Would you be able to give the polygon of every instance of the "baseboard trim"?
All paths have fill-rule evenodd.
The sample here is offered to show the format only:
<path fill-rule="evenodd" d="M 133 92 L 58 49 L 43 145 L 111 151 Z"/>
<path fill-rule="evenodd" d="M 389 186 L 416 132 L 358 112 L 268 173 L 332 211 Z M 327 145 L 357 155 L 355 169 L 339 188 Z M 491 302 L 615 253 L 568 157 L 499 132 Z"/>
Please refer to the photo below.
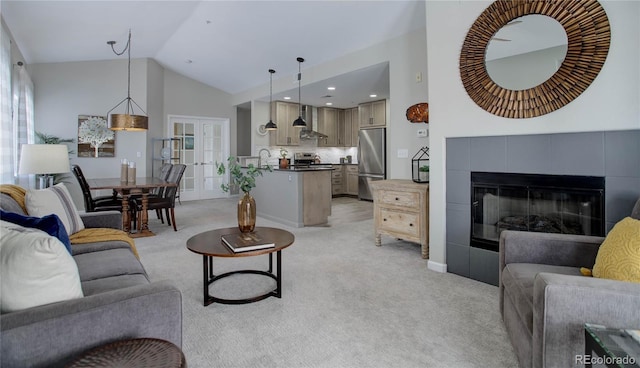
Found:
<path fill-rule="evenodd" d="M 446 273 L 447 271 L 447 265 L 429 260 L 427 263 L 427 268 L 434 271 L 442 273 Z"/>

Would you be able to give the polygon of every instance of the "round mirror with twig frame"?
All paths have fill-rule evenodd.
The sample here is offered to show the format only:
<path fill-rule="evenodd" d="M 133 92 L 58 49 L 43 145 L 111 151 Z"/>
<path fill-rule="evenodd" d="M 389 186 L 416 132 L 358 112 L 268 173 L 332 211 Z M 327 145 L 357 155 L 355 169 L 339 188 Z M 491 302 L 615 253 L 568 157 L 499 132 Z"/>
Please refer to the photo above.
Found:
<path fill-rule="evenodd" d="M 610 43 L 611 33 L 608 18 L 604 10 L 597 0 L 497 0 L 488 7 L 476 20 L 468 32 L 462 47 L 460 58 L 460 67 L 461 79 L 468 94 L 477 105 L 494 115 L 510 118 L 530 118 L 550 113 L 568 104 L 586 90 L 599 73 L 607 57 Z M 530 14 L 546 15 L 558 21 L 567 33 L 567 49 L 566 56 L 557 71 L 549 79 L 538 85 L 524 90 L 513 90 L 502 87 L 493 81 L 487 72 L 485 65 L 485 55 L 487 47 L 492 38 L 501 28 L 518 18 Z"/>

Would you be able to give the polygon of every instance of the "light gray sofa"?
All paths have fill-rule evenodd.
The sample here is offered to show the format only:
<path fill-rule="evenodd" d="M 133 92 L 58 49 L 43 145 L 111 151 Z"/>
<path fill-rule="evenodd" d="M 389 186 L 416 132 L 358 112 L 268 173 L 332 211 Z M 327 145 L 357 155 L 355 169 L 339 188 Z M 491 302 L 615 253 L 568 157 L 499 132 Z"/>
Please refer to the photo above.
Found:
<path fill-rule="evenodd" d="M 584 323 L 593 323 L 615 328 L 640 328 L 640 283 L 626 282 L 582 276 L 579 267 L 592 268 L 600 245 L 605 238 L 599 237 L 511 231 L 502 231 L 500 239 L 499 260 L 500 268 L 499 289 L 501 314 L 521 367 L 583 367 L 575 357 L 585 353 Z M 640 199 L 632 211 L 631 217 L 640 219 Z"/>
<path fill-rule="evenodd" d="M 181 348 L 182 342 L 182 298 L 180 290 L 166 281 L 150 282 L 143 265 L 135 256 L 128 243 L 121 240 L 72 245 L 73 257 L 77 265 L 84 297 L 35 307 L 0 315 L 0 367 L 61 367 L 73 360 L 77 355 L 97 346 L 118 340 L 130 338 L 149 337 L 169 340 Z M 102 227 L 121 228 L 121 213 L 114 211 L 81 214 L 85 227 Z M 0 207 L 5 211 L 24 213 L 20 206 L 8 195 L 0 193 Z"/>

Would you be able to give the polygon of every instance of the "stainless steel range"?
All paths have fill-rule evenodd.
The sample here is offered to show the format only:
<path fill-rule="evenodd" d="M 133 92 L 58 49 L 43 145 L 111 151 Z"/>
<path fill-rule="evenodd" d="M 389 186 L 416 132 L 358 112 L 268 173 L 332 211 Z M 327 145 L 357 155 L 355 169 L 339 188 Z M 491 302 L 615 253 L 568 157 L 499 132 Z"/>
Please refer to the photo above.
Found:
<path fill-rule="evenodd" d="M 315 157 L 315 153 L 305 152 L 296 152 L 294 155 L 294 165 L 297 166 L 309 166 L 313 164 L 314 162 Z"/>

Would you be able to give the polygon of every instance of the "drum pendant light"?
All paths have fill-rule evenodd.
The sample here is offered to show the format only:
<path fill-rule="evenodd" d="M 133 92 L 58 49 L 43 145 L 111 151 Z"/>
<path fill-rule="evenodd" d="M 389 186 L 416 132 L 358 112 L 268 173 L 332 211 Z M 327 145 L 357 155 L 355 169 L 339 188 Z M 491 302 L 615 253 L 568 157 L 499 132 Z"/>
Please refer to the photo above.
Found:
<path fill-rule="evenodd" d="M 109 129 L 116 131 L 118 130 L 135 131 L 144 131 L 148 129 L 148 118 L 143 110 L 130 96 L 131 72 L 131 30 L 129 30 L 128 42 L 122 52 L 116 52 L 114 48 L 116 41 L 109 41 L 107 42 L 111 47 L 114 53 L 119 56 L 128 50 L 128 64 L 127 97 L 110 110 L 107 112 Z M 124 114 L 109 114 L 115 109 L 125 102 L 125 110 Z M 142 111 L 143 115 L 135 115 L 133 107 L 134 104 Z"/>
<path fill-rule="evenodd" d="M 298 88 L 299 96 L 298 100 L 299 108 L 299 117 L 293 122 L 293 126 L 296 127 L 306 127 L 306 123 L 302 117 L 302 109 L 300 93 L 301 83 L 301 70 L 300 72 L 301 63 L 305 61 L 302 57 L 298 57 L 297 60 L 299 62 L 298 83 Z"/>
<path fill-rule="evenodd" d="M 275 70 L 271 69 L 269 69 L 270 77 L 270 94 L 269 115 L 269 122 L 265 125 L 265 129 L 268 130 L 277 130 L 277 126 L 272 120 L 272 107 L 271 109 L 272 103 L 272 77 L 275 72 Z"/>

